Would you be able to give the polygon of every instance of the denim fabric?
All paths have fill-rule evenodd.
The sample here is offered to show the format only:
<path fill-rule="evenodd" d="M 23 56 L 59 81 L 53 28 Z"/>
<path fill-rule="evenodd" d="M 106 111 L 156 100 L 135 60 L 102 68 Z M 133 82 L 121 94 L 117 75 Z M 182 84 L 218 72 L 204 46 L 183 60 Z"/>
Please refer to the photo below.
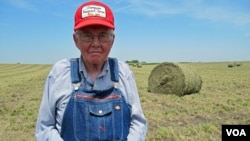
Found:
<path fill-rule="evenodd" d="M 80 87 L 76 87 L 75 91 L 72 94 L 64 113 L 61 130 L 61 135 L 64 141 L 126 141 L 129 132 L 131 109 L 123 96 L 122 92 L 118 89 L 114 87 L 103 91 L 92 91 L 86 90 L 81 84 Z M 114 84 L 118 83 L 119 79 L 118 71 L 118 67 L 117 61 L 110 61 L 111 78 L 114 79 Z M 78 68 L 74 65 L 79 63 L 75 62 L 72 62 L 71 69 L 73 73 L 71 73 L 72 81 L 74 83 L 78 83 L 80 75 L 76 75 L 78 72 Z M 112 65 L 112 62 L 117 64 Z"/>

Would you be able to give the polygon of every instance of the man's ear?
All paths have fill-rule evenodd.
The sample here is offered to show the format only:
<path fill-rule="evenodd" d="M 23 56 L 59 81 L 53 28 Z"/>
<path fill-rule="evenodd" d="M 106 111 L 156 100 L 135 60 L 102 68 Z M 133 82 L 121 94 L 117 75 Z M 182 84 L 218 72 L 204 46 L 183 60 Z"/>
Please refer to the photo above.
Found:
<path fill-rule="evenodd" d="M 113 35 L 113 37 L 112 46 L 113 46 L 115 39 L 115 35 Z"/>
<path fill-rule="evenodd" d="M 78 37 L 76 33 L 73 33 L 73 39 L 76 47 L 78 48 L 78 41 L 79 43 Z"/>

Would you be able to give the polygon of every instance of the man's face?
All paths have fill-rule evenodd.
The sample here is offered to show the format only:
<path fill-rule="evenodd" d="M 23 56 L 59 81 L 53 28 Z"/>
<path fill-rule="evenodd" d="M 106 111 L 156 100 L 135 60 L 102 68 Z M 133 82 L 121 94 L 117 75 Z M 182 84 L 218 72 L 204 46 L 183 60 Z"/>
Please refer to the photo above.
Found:
<path fill-rule="evenodd" d="M 113 30 L 103 26 L 99 26 L 95 25 L 97 26 L 88 26 L 78 30 L 73 34 L 75 44 L 80 51 L 84 62 L 85 64 L 94 65 L 104 65 L 102 64 L 106 61 L 113 44 L 114 40 L 114 35 Z"/>

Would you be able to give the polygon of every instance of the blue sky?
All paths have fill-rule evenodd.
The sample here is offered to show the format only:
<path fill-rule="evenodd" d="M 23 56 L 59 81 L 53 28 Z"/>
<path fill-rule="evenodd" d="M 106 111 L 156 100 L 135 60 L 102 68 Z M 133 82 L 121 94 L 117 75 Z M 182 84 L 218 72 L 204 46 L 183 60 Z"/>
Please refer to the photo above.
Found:
<path fill-rule="evenodd" d="M 99 0 L 110 6 L 114 13 L 116 29 L 115 30 L 116 38 L 115 43 L 110 54 L 111 57 L 116 57 L 123 61 L 130 60 L 135 60 L 150 62 L 162 62 L 166 61 L 175 62 L 210 62 L 233 61 L 250 61 L 250 0 Z M 61 59 L 81 56 L 75 46 L 72 38 L 75 10 L 84 0 L 0 0 L 0 63 L 15 63 L 19 62 L 25 64 L 51 64 Z"/>

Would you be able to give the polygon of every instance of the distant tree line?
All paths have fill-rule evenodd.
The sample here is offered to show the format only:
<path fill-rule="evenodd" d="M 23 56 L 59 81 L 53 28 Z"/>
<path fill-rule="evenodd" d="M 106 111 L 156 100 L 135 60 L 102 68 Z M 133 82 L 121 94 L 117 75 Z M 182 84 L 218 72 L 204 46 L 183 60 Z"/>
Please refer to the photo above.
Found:
<path fill-rule="evenodd" d="M 228 64 L 228 68 L 237 67 L 242 66 L 242 62 L 232 62 L 234 63 L 230 63 Z"/>
<path fill-rule="evenodd" d="M 130 64 L 134 64 L 141 63 L 137 60 L 130 60 L 132 61 L 127 60 L 126 63 Z"/>

